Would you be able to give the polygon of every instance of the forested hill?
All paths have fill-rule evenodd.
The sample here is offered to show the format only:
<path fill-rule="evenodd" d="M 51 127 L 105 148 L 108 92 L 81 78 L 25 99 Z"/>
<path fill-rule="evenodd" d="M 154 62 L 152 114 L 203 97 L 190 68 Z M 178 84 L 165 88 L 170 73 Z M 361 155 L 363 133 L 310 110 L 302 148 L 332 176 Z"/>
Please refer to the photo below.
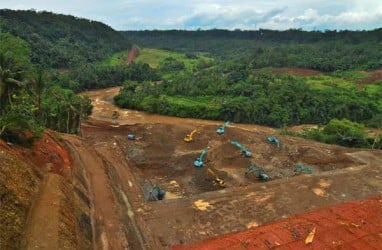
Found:
<path fill-rule="evenodd" d="M 353 69 L 368 70 L 382 68 L 382 28 L 370 31 L 309 31 L 296 30 L 278 31 L 270 30 L 244 31 L 238 30 L 232 31 L 215 29 L 211 30 L 185 31 L 181 30 L 155 31 L 126 31 L 122 33 L 133 42 L 144 47 L 172 50 L 188 53 L 196 53 L 203 52 L 221 60 L 234 59 L 247 60 L 254 68 L 271 67 L 297 67 L 314 69 L 328 72 L 329 71 Z"/>
<path fill-rule="evenodd" d="M 98 61 L 106 58 L 115 52 L 131 48 L 131 43 L 122 35 L 108 26 L 99 22 L 75 17 L 68 15 L 63 15 L 46 12 L 37 12 L 32 10 L 24 11 L 18 11 L 3 9 L 0 12 L 0 31 L 10 33 L 23 39 L 29 43 L 31 48 L 31 57 L 32 63 L 41 65 L 46 68 L 68 68 L 79 65 L 83 63 Z"/>

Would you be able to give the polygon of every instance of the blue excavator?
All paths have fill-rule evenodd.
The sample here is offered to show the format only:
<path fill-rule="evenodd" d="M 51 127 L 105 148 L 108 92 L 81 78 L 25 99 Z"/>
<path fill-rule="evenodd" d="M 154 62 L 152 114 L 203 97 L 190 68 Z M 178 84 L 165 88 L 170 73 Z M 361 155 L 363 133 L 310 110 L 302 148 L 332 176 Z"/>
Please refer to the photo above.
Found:
<path fill-rule="evenodd" d="M 236 146 L 240 148 L 241 151 L 245 157 L 250 157 L 252 156 L 251 152 L 248 151 L 243 145 L 236 141 L 231 141 L 231 144 Z"/>
<path fill-rule="evenodd" d="M 272 143 L 276 144 L 277 148 L 280 148 L 280 144 L 279 140 L 275 137 L 273 136 L 271 136 L 267 138 L 268 141 Z"/>
<path fill-rule="evenodd" d="M 199 157 L 194 161 L 194 166 L 197 167 L 202 167 L 204 163 L 203 162 L 203 158 L 207 152 L 208 148 L 204 148 L 201 153 Z"/>
<path fill-rule="evenodd" d="M 163 199 L 165 195 L 165 191 L 162 189 L 156 184 L 155 183 L 149 191 L 149 195 L 148 199 L 151 201 L 159 200 L 163 200 Z"/>
<path fill-rule="evenodd" d="M 258 178 L 259 179 L 263 181 L 266 181 L 270 180 L 270 177 L 266 174 L 265 173 L 261 168 L 251 165 L 247 168 L 247 169 L 245 173 L 246 176 L 250 174 L 251 173 L 256 173 Z"/>
<path fill-rule="evenodd" d="M 228 122 L 225 122 L 222 126 L 218 128 L 216 132 L 218 132 L 216 133 L 220 135 L 224 134 L 225 130 L 225 127 L 229 125 L 230 123 L 230 121 L 226 121 Z"/>

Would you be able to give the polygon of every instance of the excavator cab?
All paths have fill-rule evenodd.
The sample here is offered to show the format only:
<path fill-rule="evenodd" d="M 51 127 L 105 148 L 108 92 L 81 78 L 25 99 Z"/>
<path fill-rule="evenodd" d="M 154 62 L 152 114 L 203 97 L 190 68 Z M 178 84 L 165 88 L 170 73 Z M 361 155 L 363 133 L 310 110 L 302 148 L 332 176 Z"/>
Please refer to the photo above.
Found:
<path fill-rule="evenodd" d="M 207 170 L 207 176 L 210 175 L 215 179 L 213 181 L 214 185 L 218 185 L 223 188 L 227 187 L 226 186 L 226 185 L 223 179 L 219 178 L 219 177 L 214 171 L 209 168 Z"/>
<path fill-rule="evenodd" d="M 153 201 L 158 200 L 163 200 L 163 199 L 165 195 L 165 191 L 162 189 L 156 184 L 155 183 L 149 191 L 149 200 Z"/>
<path fill-rule="evenodd" d="M 197 131 L 197 129 L 194 129 L 194 131 L 193 129 L 189 135 L 188 133 L 184 139 L 185 142 L 189 142 L 193 141 L 193 136 Z"/>

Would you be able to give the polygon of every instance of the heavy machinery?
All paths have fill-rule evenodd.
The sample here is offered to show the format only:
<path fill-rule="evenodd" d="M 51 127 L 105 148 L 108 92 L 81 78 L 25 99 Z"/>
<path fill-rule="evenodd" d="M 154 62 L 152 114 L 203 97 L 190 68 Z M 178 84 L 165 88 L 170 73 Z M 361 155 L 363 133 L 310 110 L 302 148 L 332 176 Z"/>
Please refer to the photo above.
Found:
<path fill-rule="evenodd" d="M 268 137 L 267 140 L 272 143 L 275 143 L 278 149 L 279 147 L 280 149 L 280 143 L 278 139 L 276 137 L 272 136 L 270 137 Z"/>
<path fill-rule="evenodd" d="M 149 193 L 148 200 L 151 201 L 161 200 L 163 199 L 165 195 L 165 191 L 162 189 L 156 184 L 155 183 L 149 191 Z"/>
<path fill-rule="evenodd" d="M 312 174 L 312 170 L 308 167 L 305 166 L 301 164 L 299 164 L 295 166 L 294 171 L 299 174 L 303 172 L 307 173 L 308 174 Z"/>
<path fill-rule="evenodd" d="M 204 163 L 203 162 L 203 158 L 207 152 L 208 148 L 204 148 L 201 153 L 199 157 L 194 161 L 194 166 L 197 167 L 202 167 Z"/>
<path fill-rule="evenodd" d="M 193 135 L 197 132 L 197 129 L 193 129 L 195 130 L 191 131 L 191 133 L 186 135 L 186 137 L 184 139 L 185 142 L 189 142 L 193 141 L 193 137 L 192 139 Z"/>
<path fill-rule="evenodd" d="M 136 139 L 134 134 L 128 134 L 127 137 L 129 140 L 135 140 Z"/>
<path fill-rule="evenodd" d="M 252 156 L 251 152 L 250 152 L 242 145 L 238 142 L 236 141 L 231 141 L 231 144 L 236 146 L 240 148 L 241 151 L 245 157 L 250 157 Z"/>
<path fill-rule="evenodd" d="M 259 176 L 256 177 L 263 181 L 267 181 L 270 180 L 270 177 L 266 174 L 265 173 L 261 168 L 251 165 L 247 168 L 247 169 L 245 173 L 246 177 L 247 176 L 251 173 L 255 173 Z"/>
<path fill-rule="evenodd" d="M 214 171 L 209 168 L 207 170 L 207 176 L 210 175 L 214 178 L 213 180 L 213 184 L 215 185 L 219 185 L 220 187 L 225 188 L 226 186 L 226 185 L 223 179 L 219 178 L 219 177 Z"/>
<path fill-rule="evenodd" d="M 225 122 L 222 126 L 218 128 L 216 132 L 218 133 L 216 134 L 222 135 L 220 134 L 224 134 L 225 130 L 225 127 L 229 125 L 230 123 L 230 121 L 226 121 L 228 122 Z"/>

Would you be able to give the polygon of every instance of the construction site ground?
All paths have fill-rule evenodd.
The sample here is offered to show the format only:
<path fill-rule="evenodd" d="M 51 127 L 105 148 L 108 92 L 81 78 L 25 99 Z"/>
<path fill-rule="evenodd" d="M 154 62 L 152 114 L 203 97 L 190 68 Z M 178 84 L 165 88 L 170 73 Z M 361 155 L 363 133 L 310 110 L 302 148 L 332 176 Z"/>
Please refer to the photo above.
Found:
<path fill-rule="evenodd" d="M 170 117 L 147 114 L 142 112 L 120 109 L 113 104 L 113 96 L 117 94 L 119 87 L 85 93 L 93 100 L 94 108 L 92 118 L 81 126 L 82 138 L 68 135 L 63 137 L 73 152 L 77 152 L 74 158 L 77 165 L 82 165 L 87 172 L 90 184 L 94 206 L 94 229 L 96 237 L 95 242 L 101 248 L 119 249 L 123 248 L 138 249 L 168 249 L 175 245 L 186 245 L 221 235 L 243 231 L 299 214 L 308 212 L 346 202 L 365 199 L 382 194 L 382 154 L 381 150 L 353 149 L 324 144 L 293 137 L 275 135 L 282 141 L 280 149 L 267 141 L 267 137 L 276 134 L 273 129 L 254 125 L 232 124 L 227 127 L 224 135 L 218 135 L 215 130 L 224 122 Z M 267 182 L 260 181 L 255 175 L 245 175 L 246 168 L 250 165 L 260 166 L 272 179 Z M 160 201 L 148 201 L 148 191 L 154 183 L 166 191 L 165 199 Z M 380 213 L 380 206 L 362 207 L 364 214 L 342 211 L 359 219 L 366 213 Z M 219 177 L 225 180 L 226 189 L 213 184 L 213 177 L 207 175 L 207 168 L 212 169 Z M 252 158 L 245 158 L 237 147 L 230 144 L 231 140 L 240 141 L 252 154 Z M 202 168 L 195 168 L 193 164 L 204 147 L 209 147 Z M 298 164 L 302 164 L 312 169 L 312 174 L 296 173 L 293 168 Z M 195 128 L 198 130 L 191 143 L 184 142 L 183 138 Z M 134 134 L 137 140 L 128 140 L 127 134 Z M 116 120 L 112 118 L 114 111 L 120 115 Z M 380 231 L 376 237 L 381 242 Z"/>

